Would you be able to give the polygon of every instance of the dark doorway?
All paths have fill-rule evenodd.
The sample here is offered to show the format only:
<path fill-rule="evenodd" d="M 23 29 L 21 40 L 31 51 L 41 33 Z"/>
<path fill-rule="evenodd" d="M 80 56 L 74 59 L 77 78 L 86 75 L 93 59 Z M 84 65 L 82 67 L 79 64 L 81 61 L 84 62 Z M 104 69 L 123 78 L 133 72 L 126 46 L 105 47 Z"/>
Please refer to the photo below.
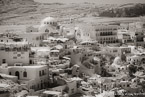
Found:
<path fill-rule="evenodd" d="M 49 32 L 48 28 L 47 30 L 46 28 L 45 32 Z"/>
<path fill-rule="evenodd" d="M 20 79 L 20 75 L 18 71 L 16 71 L 15 74 L 15 76 L 19 77 L 17 78 Z"/>

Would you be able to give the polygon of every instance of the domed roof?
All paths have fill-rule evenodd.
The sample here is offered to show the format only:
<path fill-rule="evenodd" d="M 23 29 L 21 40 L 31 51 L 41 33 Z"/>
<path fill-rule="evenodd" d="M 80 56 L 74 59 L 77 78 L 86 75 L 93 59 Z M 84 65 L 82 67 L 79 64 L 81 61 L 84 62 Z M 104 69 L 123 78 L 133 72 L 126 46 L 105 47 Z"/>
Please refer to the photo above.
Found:
<path fill-rule="evenodd" d="M 41 24 L 46 24 L 51 22 L 54 23 L 52 22 L 57 22 L 57 20 L 55 18 L 51 17 L 47 17 L 41 21 Z"/>
<path fill-rule="evenodd" d="M 117 57 L 115 58 L 113 63 L 116 64 L 120 63 L 121 62 L 121 58 L 119 57 Z"/>

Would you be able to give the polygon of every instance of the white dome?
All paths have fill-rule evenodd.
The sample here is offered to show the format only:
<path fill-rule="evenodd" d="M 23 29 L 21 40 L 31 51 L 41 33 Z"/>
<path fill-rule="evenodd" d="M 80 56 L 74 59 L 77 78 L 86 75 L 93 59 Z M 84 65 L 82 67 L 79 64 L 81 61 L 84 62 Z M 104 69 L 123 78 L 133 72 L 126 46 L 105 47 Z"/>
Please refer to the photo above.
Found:
<path fill-rule="evenodd" d="M 113 63 L 115 64 L 119 64 L 121 62 L 121 58 L 119 57 L 117 57 L 115 58 Z"/>
<path fill-rule="evenodd" d="M 40 25 L 39 30 L 39 32 L 49 32 L 47 33 L 51 32 L 54 32 L 55 31 L 55 27 L 54 26 L 46 25 L 42 24 L 44 25 Z"/>
<path fill-rule="evenodd" d="M 41 24 L 52 24 L 52 25 L 57 23 L 57 20 L 56 19 L 51 17 L 48 17 L 44 19 L 41 21 Z"/>

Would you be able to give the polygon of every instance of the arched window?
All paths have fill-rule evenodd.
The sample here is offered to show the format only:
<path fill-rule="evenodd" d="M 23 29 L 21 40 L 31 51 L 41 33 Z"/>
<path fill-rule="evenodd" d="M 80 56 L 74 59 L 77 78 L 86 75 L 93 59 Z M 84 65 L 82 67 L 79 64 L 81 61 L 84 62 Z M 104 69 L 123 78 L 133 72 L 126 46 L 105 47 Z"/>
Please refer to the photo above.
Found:
<path fill-rule="evenodd" d="M 46 28 L 45 32 L 49 32 L 48 28 L 47 30 Z"/>
<path fill-rule="evenodd" d="M 27 72 L 25 70 L 23 73 L 23 77 L 27 77 Z"/>
<path fill-rule="evenodd" d="M 41 71 L 39 71 L 39 76 L 41 76 Z"/>
<path fill-rule="evenodd" d="M 17 78 L 20 79 L 20 75 L 18 71 L 16 71 L 15 74 L 15 76 L 19 77 Z"/>
<path fill-rule="evenodd" d="M 42 70 L 42 75 L 45 75 L 44 70 Z"/>

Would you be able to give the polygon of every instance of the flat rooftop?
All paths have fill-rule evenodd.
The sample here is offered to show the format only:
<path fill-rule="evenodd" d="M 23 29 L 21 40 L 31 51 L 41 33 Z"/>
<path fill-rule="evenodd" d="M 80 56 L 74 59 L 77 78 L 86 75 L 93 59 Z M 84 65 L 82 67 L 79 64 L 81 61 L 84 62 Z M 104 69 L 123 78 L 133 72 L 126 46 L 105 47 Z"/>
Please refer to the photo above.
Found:
<path fill-rule="evenodd" d="M 41 68 L 46 66 L 48 65 L 36 65 L 32 66 L 10 66 L 7 68 Z"/>
<path fill-rule="evenodd" d="M 55 95 L 60 95 L 61 93 L 62 92 L 52 91 L 45 91 L 42 93 L 46 94 Z"/>

